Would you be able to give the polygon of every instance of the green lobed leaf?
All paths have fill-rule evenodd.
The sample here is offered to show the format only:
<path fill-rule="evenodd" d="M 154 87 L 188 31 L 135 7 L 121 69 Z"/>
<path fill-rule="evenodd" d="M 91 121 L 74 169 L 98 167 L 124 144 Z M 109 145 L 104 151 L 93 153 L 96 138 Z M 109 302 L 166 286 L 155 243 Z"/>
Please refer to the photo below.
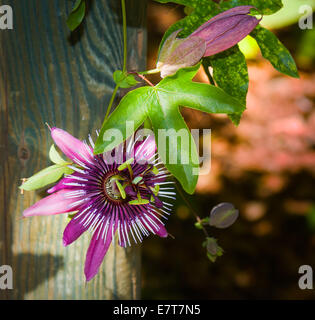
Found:
<path fill-rule="evenodd" d="M 229 0 L 231 1 L 222 2 L 220 5 L 223 10 L 227 10 L 234 7 L 238 6 L 249 5 L 256 7 L 259 11 L 260 12 L 265 15 L 269 15 L 274 13 L 278 11 L 283 7 L 282 0 Z"/>
<path fill-rule="evenodd" d="M 247 96 L 249 80 L 248 75 L 248 70 L 246 60 L 243 54 L 239 49 L 238 46 L 235 46 L 221 53 L 219 53 L 213 56 L 204 58 L 203 64 L 205 68 L 206 67 L 211 66 L 213 69 L 213 77 L 217 85 L 232 96 L 238 99 L 242 104 L 246 105 L 246 96 Z M 235 125 L 238 125 L 240 120 L 241 114 L 233 114 L 229 116 L 230 118 Z"/>
<path fill-rule="evenodd" d="M 192 81 L 199 68 L 200 64 L 189 68 L 180 69 L 175 75 L 164 78 L 160 83 L 153 87 L 149 86 L 136 89 L 125 95 L 118 106 L 103 125 L 96 143 L 94 151 L 97 154 L 108 151 L 112 148 L 115 147 L 107 135 L 109 130 L 113 128 L 119 129 L 124 140 L 130 136 L 132 132 L 126 133 L 126 121 L 134 121 L 134 130 L 136 130 L 144 121 L 149 116 L 157 140 L 161 132 L 160 129 L 165 129 L 163 133 L 168 140 L 164 150 L 161 150 L 159 143 L 158 146 L 160 155 L 166 167 L 180 182 L 186 192 L 193 193 L 197 182 L 199 165 L 198 162 L 198 156 L 195 144 L 187 127 L 184 120 L 179 111 L 179 106 L 184 106 L 210 113 L 224 113 L 228 114 L 241 113 L 244 109 L 244 105 L 221 89 L 214 86 L 203 83 L 197 83 Z M 174 139 L 174 134 L 181 132 L 189 143 L 182 145 L 180 135 Z M 168 161 L 167 155 L 173 154 L 175 161 Z"/>
<path fill-rule="evenodd" d="M 40 171 L 31 177 L 27 179 L 27 181 L 22 184 L 19 188 L 28 191 L 39 189 L 57 181 L 58 180 L 65 174 L 70 174 L 74 171 L 66 166 L 68 165 L 62 165 L 57 164 L 50 166 Z"/>
<path fill-rule="evenodd" d="M 256 40 L 264 58 L 268 59 L 276 70 L 292 77 L 298 78 L 299 76 L 297 68 L 294 60 L 287 48 L 286 48 L 272 32 L 260 26 L 258 26 L 252 31 L 251 36 Z"/>
<path fill-rule="evenodd" d="M 53 144 L 50 149 L 49 153 L 49 157 L 52 162 L 56 164 L 64 165 L 67 164 L 71 164 L 67 162 L 60 156 L 60 155 L 57 151 L 54 145 L 55 144 Z"/>
<path fill-rule="evenodd" d="M 82 22 L 85 16 L 86 6 L 85 0 L 76 0 L 76 1 L 72 10 L 66 21 L 68 28 L 72 31 L 74 31 Z"/>

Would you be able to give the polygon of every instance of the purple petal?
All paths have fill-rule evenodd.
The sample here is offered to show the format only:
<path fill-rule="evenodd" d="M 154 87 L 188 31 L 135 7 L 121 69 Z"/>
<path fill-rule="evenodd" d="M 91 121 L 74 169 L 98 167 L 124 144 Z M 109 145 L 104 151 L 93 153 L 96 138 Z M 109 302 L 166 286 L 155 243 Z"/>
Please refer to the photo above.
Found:
<path fill-rule="evenodd" d="M 207 47 L 204 56 L 209 56 L 225 50 L 233 46 L 248 35 L 257 25 L 260 21 L 253 16 L 249 16 L 250 10 L 254 8 L 253 6 L 240 6 L 228 10 L 215 16 L 192 33 L 188 38 L 196 36 L 202 38 L 206 41 Z"/>
<path fill-rule="evenodd" d="M 228 49 L 235 45 L 243 39 L 257 26 L 258 22 L 257 18 L 252 17 L 248 17 L 239 21 L 236 28 L 228 31 L 222 36 L 210 43 L 206 51 L 204 56 L 210 56 Z"/>
<path fill-rule="evenodd" d="M 53 139 L 57 145 L 66 156 L 75 162 L 78 160 L 84 163 L 87 163 L 87 161 L 92 161 L 93 157 L 92 149 L 82 142 L 71 135 L 67 132 L 61 129 L 55 127 L 51 129 L 51 135 Z"/>
<path fill-rule="evenodd" d="M 61 190 L 40 200 L 30 207 L 23 211 L 23 216 L 25 217 L 41 215 L 52 215 L 64 213 L 73 211 L 78 207 L 69 207 L 75 200 L 65 197 L 65 193 L 69 192 L 69 190 Z M 75 199 L 78 200 L 80 199 Z"/>
<path fill-rule="evenodd" d="M 146 219 L 146 220 L 154 230 L 157 235 L 163 238 L 166 238 L 168 235 L 168 233 L 163 224 L 155 215 L 151 214 L 150 217 L 155 223 L 156 224 L 152 224 L 149 219 Z M 157 224 L 157 228 L 156 226 Z"/>
<path fill-rule="evenodd" d="M 99 235 L 99 229 L 96 230 L 92 238 L 87 252 L 84 272 L 86 277 L 86 281 L 90 281 L 98 272 L 100 266 L 103 260 L 105 255 L 107 252 L 112 240 L 112 228 L 114 228 L 114 233 L 116 232 L 117 224 L 115 224 L 115 228 L 112 224 L 107 233 L 106 239 L 102 238 L 102 228 Z"/>
<path fill-rule="evenodd" d="M 206 36 L 208 32 L 212 33 L 214 29 L 216 32 L 216 29 L 212 27 L 213 24 L 221 20 L 225 21 L 229 21 L 228 18 L 239 15 L 243 16 L 249 14 L 251 9 L 255 9 L 254 8 L 253 6 L 239 6 L 225 11 L 215 16 L 203 24 L 190 35 L 191 36 L 200 36 L 204 30 Z"/>
<path fill-rule="evenodd" d="M 88 229 L 89 225 L 85 226 L 84 226 L 82 222 L 82 218 L 79 219 L 75 219 L 75 216 L 67 225 L 64 231 L 63 236 L 63 245 L 66 246 L 67 246 L 73 242 L 77 239 Z M 79 212 L 76 214 L 78 215 L 81 213 Z"/>
<path fill-rule="evenodd" d="M 66 185 L 71 182 L 73 183 L 77 182 L 76 180 L 68 178 L 62 178 L 56 185 L 47 190 L 47 194 L 48 193 L 50 194 L 63 189 L 75 189 L 75 187 L 74 186 Z"/>

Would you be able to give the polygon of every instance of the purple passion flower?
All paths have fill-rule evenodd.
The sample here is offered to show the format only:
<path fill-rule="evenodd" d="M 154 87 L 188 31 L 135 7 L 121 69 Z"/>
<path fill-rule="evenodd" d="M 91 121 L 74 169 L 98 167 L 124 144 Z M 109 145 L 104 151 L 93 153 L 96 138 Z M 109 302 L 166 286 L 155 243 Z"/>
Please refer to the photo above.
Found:
<path fill-rule="evenodd" d="M 118 237 L 118 244 L 123 247 L 131 246 L 132 242 L 142 242 L 143 238 L 151 233 L 167 238 L 168 234 L 160 218 L 164 218 L 171 213 L 172 204 L 164 201 L 159 198 L 176 199 L 172 181 L 165 181 L 169 174 L 157 156 L 154 136 L 148 136 L 143 142 L 135 141 L 130 138 L 112 151 L 99 155 L 93 155 L 94 143 L 89 135 L 89 141 L 90 145 L 75 138 L 67 132 L 57 128 L 52 128 L 51 133 L 53 140 L 63 153 L 74 162 L 70 167 L 75 172 L 65 176 L 53 187 L 48 190 L 51 195 L 45 197 L 23 212 L 24 217 L 40 215 L 50 215 L 75 212 L 63 233 L 63 243 L 65 247 L 78 239 L 81 234 L 87 230 L 92 231 L 93 235 L 87 252 L 84 270 L 87 282 L 96 275 L 106 253 L 117 231 Z"/>
<path fill-rule="evenodd" d="M 174 32 L 165 40 L 160 52 L 157 67 L 161 72 L 161 77 L 163 78 L 174 73 L 181 68 L 192 66 L 199 62 L 201 58 L 210 56 L 228 49 L 235 45 L 249 34 L 258 24 L 260 20 L 253 16 L 249 15 L 251 9 L 256 9 L 252 6 L 239 6 L 223 12 L 210 19 L 202 25 L 186 38 L 182 39 L 176 38 L 181 29 Z"/>

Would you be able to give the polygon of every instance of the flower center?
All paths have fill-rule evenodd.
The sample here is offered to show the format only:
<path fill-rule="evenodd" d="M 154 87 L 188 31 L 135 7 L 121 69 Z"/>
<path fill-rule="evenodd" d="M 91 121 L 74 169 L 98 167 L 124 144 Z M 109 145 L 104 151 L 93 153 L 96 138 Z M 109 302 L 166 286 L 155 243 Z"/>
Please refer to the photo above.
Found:
<path fill-rule="evenodd" d="M 117 180 L 116 176 L 113 174 L 112 174 L 105 179 L 104 184 L 104 190 L 106 194 L 110 199 L 114 201 L 118 201 L 123 200 L 123 199 L 120 192 L 116 182 Z"/>

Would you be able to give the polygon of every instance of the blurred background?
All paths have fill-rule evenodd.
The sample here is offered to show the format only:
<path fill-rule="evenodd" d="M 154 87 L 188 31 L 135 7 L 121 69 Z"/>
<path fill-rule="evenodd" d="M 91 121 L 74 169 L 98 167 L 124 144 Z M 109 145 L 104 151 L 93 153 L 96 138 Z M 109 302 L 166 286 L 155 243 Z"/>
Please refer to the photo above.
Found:
<path fill-rule="evenodd" d="M 263 58 L 254 43 L 247 39 L 241 42 L 241 48 L 248 60 L 250 82 L 246 110 L 239 126 L 235 127 L 226 115 L 210 115 L 189 109 L 181 109 L 190 128 L 212 128 L 212 169 L 208 175 L 200 176 L 195 196 L 190 200 L 201 218 L 209 215 L 211 208 L 221 202 L 231 202 L 240 210 L 240 216 L 233 226 L 222 230 L 211 228 L 210 233 L 224 250 L 224 254 L 214 263 L 210 262 L 202 245 L 204 238 L 202 231 L 194 228 L 195 218 L 179 195 L 174 214 L 170 216 L 166 226 L 175 239 L 157 240 L 154 236 L 143 242 L 142 299 L 243 299 L 247 298 L 262 299 L 315 299 L 315 290 L 299 290 L 299 267 L 306 264 L 315 268 L 315 107 L 315 29 L 299 29 L 298 21 L 302 14 L 298 12 L 301 5 L 308 4 L 315 7 L 314 0 L 283 0 L 284 8 L 273 16 L 264 18 L 262 24 L 273 31 L 291 52 L 298 66 L 301 79 L 294 79 L 279 73 Z M 148 70 L 155 67 L 159 42 L 169 26 L 185 15 L 182 6 L 169 4 L 164 5 L 151 1 L 148 10 Z M 195 81 L 209 82 L 204 72 L 200 71 Z M 153 76 L 149 79 L 158 82 Z"/>

